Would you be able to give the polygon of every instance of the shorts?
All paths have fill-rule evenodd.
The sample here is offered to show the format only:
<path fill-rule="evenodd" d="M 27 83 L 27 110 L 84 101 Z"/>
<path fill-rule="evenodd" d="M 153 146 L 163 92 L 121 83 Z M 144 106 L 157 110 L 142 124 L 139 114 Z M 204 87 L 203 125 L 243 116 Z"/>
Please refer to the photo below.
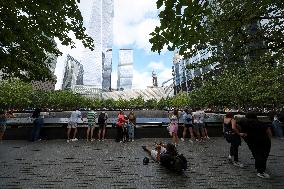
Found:
<path fill-rule="evenodd" d="M 100 124 L 99 127 L 99 129 L 103 129 L 107 126 L 104 124 Z"/>
<path fill-rule="evenodd" d="M 91 128 L 95 127 L 95 123 L 90 123 L 92 122 L 88 123 L 88 127 Z"/>
<path fill-rule="evenodd" d="M 178 129 L 178 125 L 176 123 L 175 125 L 171 125 L 169 128 L 169 132 L 172 133 L 177 133 Z"/>
<path fill-rule="evenodd" d="M 189 127 L 193 128 L 193 125 L 191 124 L 184 124 L 185 128 L 191 128 Z"/>
<path fill-rule="evenodd" d="M 204 127 L 204 123 L 194 123 L 193 127 L 194 127 L 195 130 L 203 129 Z"/>
<path fill-rule="evenodd" d="M 75 122 L 69 122 L 67 128 L 77 128 L 77 123 Z"/>
<path fill-rule="evenodd" d="M 0 124 L 0 133 L 4 133 L 6 129 L 6 125 L 4 124 Z"/>

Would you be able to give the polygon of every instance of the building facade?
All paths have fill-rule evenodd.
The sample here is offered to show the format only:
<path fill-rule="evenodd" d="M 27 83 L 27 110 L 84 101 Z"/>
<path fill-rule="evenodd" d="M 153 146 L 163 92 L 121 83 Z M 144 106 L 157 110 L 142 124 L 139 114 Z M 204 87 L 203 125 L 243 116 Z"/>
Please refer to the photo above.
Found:
<path fill-rule="evenodd" d="M 102 79 L 103 77 L 102 84 L 102 90 L 105 91 L 111 91 L 111 81 L 112 65 L 112 49 L 108 49 L 104 54 L 103 52 L 103 66 Z"/>
<path fill-rule="evenodd" d="M 62 86 L 62 90 L 73 90 L 75 85 L 82 85 L 84 84 L 83 81 L 84 72 L 83 65 L 81 65 L 79 61 L 78 61 L 74 58 L 68 54 L 65 63 L 65 68 L 64 73 Z"/>
<path fill-rule="evenodd" d="M 93 3 L 92 11 L 88 26 L 87 27 L 87 33 L 94 41 L 95 46 L 94 51 L 87 49 L 86 48 L 82 54 L 82 59 L 81 63 L 83 66 L 85 71 L 84 72 L 83 83 L 86 85 L 91 85 L 95 87 L 100 89 L 105 88 L 103 89 L 109 88 L 109 81 L 107 76 L 106 78 L 107 73 L 110 71 L 109 66 L 111 63 L 111 58 L 108 57 L 113 55 L 111 55 L 109 49 L 112 49 L 113 37 L 113 24 L 114 8 L 114 4 L 113 0 L 94 0 Z"/>
<path fill-rule="evenodd" d="M 131 49 L 120 49 L 119 52 L 119 57 L 118 72 L 117 89 L 120 90 L 130 89 L 132 88 L 133 74 L 133 50 Z"/>
<path fill-rule="evenodd" d="M 173 60 L 172 73 L 173 77 L 174 93 L 175 95 L 179 93 L 180 92 L 187 92 L 187 93 L 191 91 L 198 86 L 195 85 L 192 81 L 195 77 L 199 77 L 202 80 L 206 79 L 203 75 L 211 70 L 212 68 L 211 66 L 207 66 L 200 68 L 193 69 L 189 69 L 188 70 L 187 65 L 191 64 L 195 64 L 202 60 L 209 58 L 211 56 L 211 52 L 205 51 L 203 52 L 198 52 L 196 56 L 186 59 L 185 59 L 181 56 L 179 54 L 175 54 Z"/>

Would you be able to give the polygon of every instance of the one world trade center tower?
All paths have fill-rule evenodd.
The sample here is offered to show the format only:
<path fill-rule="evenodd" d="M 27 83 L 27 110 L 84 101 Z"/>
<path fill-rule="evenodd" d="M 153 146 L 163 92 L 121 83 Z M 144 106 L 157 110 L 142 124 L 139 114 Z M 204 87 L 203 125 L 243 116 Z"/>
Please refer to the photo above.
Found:
<path fill-rule="evenodd" d="M 111 79 L 112 57 L 113 29 L 114 0 L 93 0 L 92 10 L 89 22 L 87 28 L 87 32 L 89 36 L 93 38 L 95 46 L 94 51 L 88 50 L 90 49 L 85 49 L 82 55 L 81 62 L 84 68 L 83 85 L 91 85 L 97 88 L 101 89 L 106 90 L 110 89 L 111 85 Z"/>

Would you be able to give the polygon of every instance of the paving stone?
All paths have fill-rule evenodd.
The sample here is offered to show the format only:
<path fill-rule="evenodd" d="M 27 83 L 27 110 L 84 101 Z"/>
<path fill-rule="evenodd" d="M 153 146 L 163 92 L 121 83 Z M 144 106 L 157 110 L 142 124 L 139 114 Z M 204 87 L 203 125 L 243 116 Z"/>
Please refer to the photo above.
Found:
<path fill-rule="evenodd" d="M 142 145 L 151 145 L 158 141 L 170 142 L 170 139 L 153 138 L 139 139 L 134 142 L 124 143 L 117 143 L 112 140 L 106 140 L 102 142 L 87 143 L 84 139 L 76 142 L 66 143 L 66 140 L 56 140 L 42 141 L 33 143 L 17 140 L 10 140 L 4 141 L 0 146 L 0 188 L 92 188 L 125 188 L 129 189 L 134 188 L 184 188 L 205 189 L 249 188 L 284 189 L 284 141 L 272 139 L 272 147 L 267 166 L 267 172 L 270 173 L 272 178 L 267 180 L 256 177 L 256 173 L 254 167 L 254 160 L 246 144 L 243 143 L 239 151 L 240 161 L 244 163 L 245 167 L 240 169 L 228 163 L 227 157 L 229 149 L 229 145 L 222 137 L 217 137 L 203 143 L 197 143 L 192 144 L 188 142 L 180 143 L 177 148 L 187 159 L 189 163 L 189 168 L 181 175 L 171 172 L 158 164 L 151 159 L 149 165 L 143 165 L 142 159 L 147 155 L 141 148 Z"/>

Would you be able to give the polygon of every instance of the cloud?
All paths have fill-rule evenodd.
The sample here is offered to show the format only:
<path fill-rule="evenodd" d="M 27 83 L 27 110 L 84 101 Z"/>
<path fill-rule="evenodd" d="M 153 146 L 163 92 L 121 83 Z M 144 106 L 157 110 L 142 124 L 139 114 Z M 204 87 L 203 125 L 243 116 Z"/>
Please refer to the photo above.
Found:
<path fill-rule="evenodd" d="M 136 1 L 130 0 L 115 0 L 114 33 L 114 45 L 121 47 L 125 46 L 134 45 L 136 48 L 143 49 L 147 52 L 151 52 L 151 45 L 149 41 L 150 37 L 149 33 L 150 34 L 159 23 L 159 20 L 157 16 L 157 11 L 155 1 L 151 0 Z"/>
<path fill-rule="evenodd" d="M 165 67 L 162 61 L 158 62 L 151 61 L 148 65 L 147 67 L 150 69 L 155 70 L 161 70 L 165 69 Z"/>
<path fill-rule="evenodd" d="M 146 86 L 152 86 L 152 78 L 150 73 L 148 72 L 143 72 L 135 70 L 133 72 L 133 79 L 132 88 L 135 89 L 144 89 L 148 87 Z"/>

